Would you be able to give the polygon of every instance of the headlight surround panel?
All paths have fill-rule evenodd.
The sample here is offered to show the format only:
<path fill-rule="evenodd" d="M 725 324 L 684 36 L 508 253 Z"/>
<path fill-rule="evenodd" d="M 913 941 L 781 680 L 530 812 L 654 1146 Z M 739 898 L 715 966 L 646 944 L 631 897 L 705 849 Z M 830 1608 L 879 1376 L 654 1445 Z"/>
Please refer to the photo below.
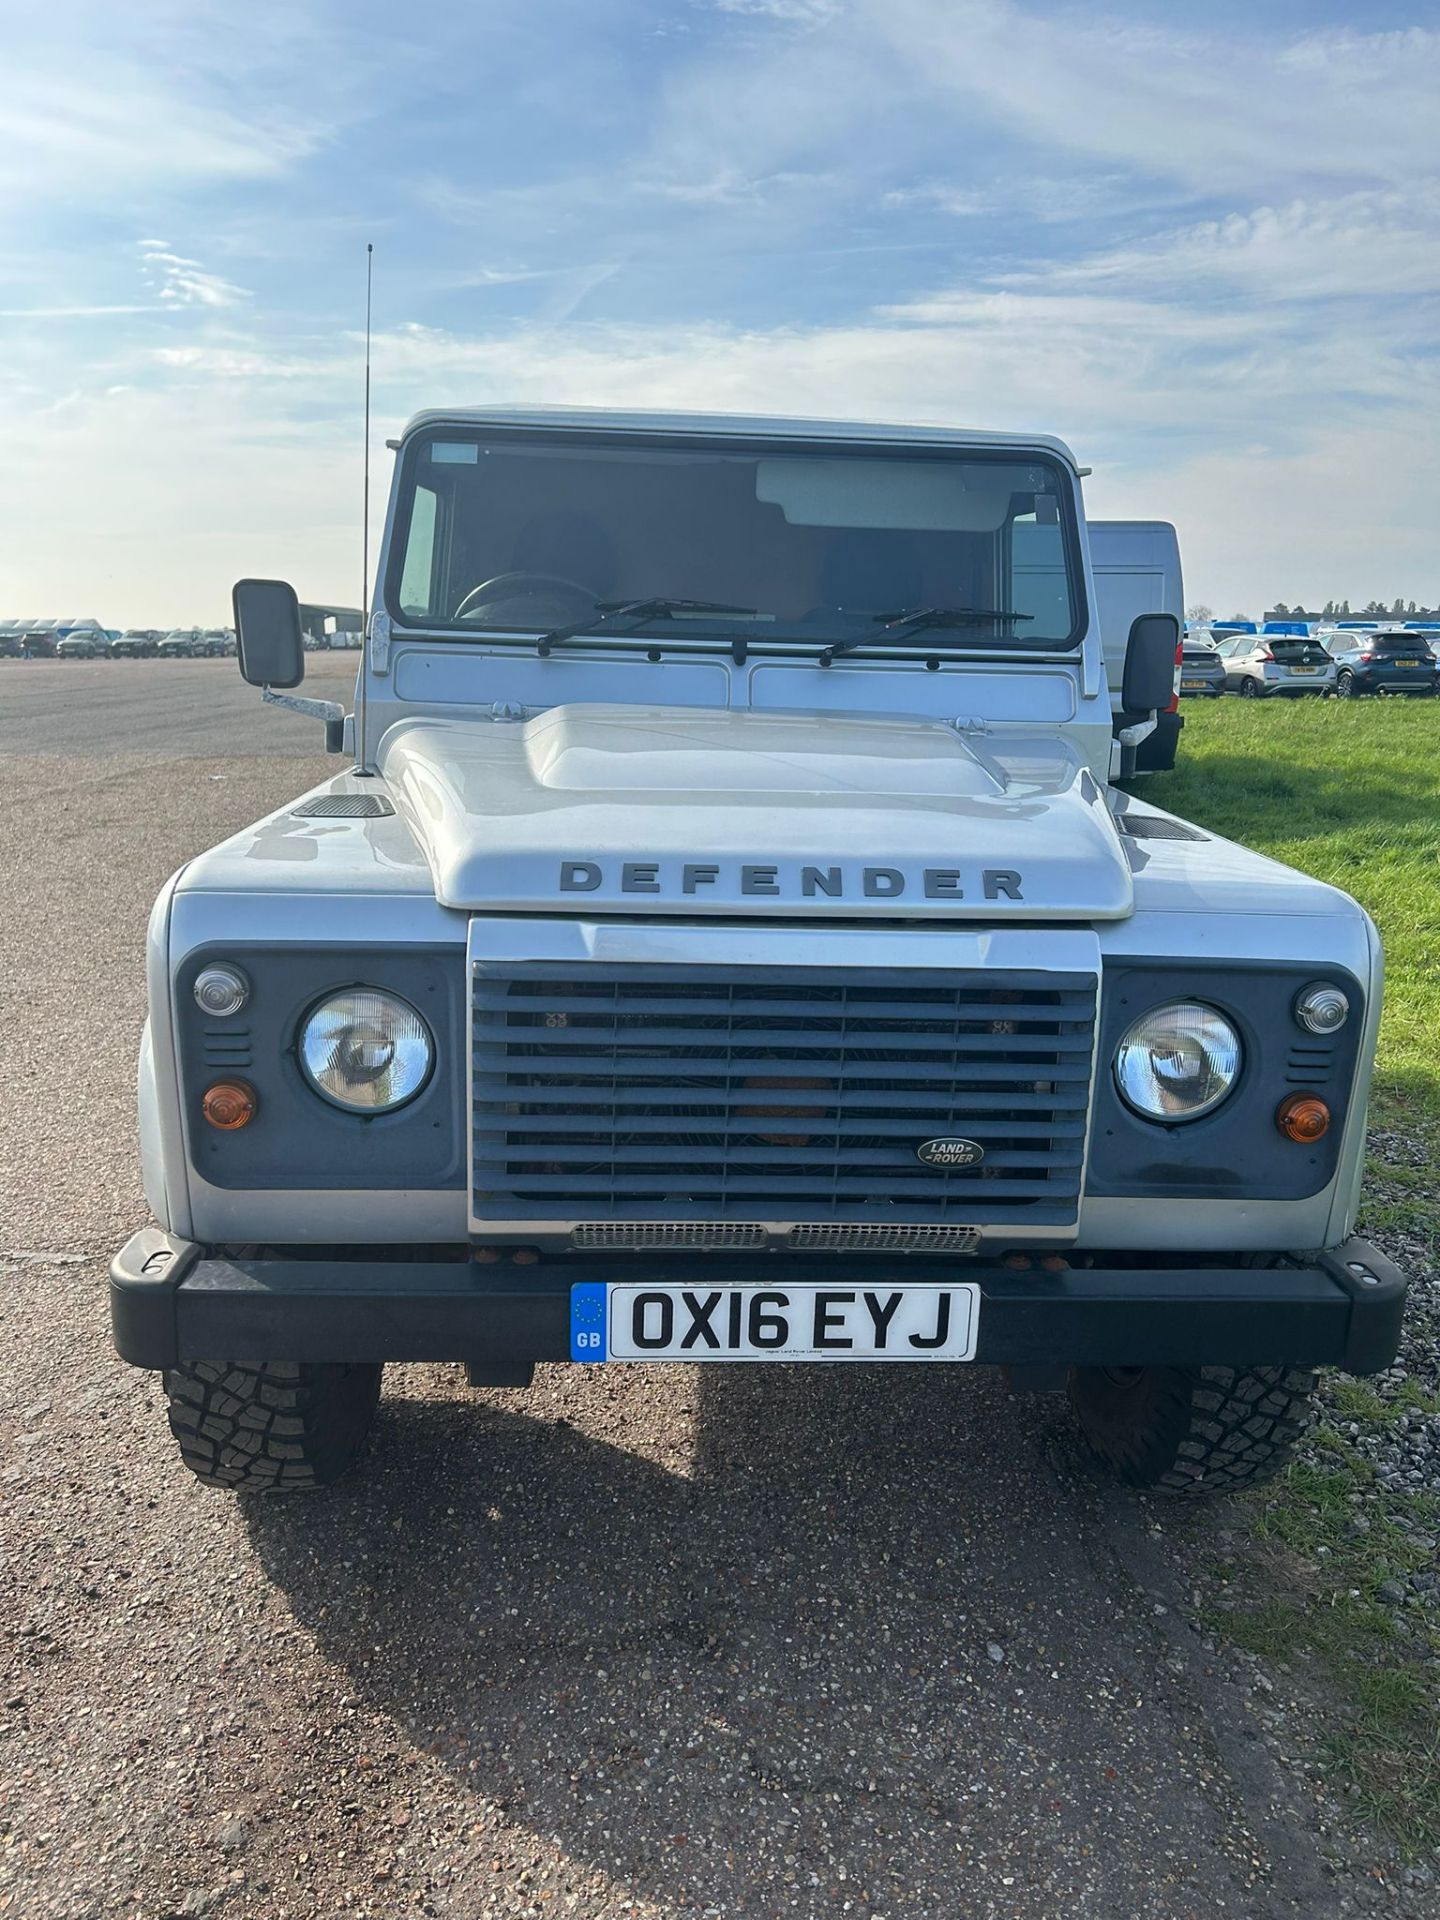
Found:
<path fill-rule="evenodd" d="M 385 947 L 260 945 L 240 941 L 208 945 L 185 956 L 173 973 L 172 999 L 189 1156 L 197 1173 L 213 1185 L 231 1189 L 399 1190 L 464 1188 L 466 1177 L 466 1039 L 464 947 L 396 945 Z M 434 1057 L 426 1080 L 401 1104 L 379 1113 L 346 1109 L 324 1096 L 305 1075 L 297 1051 L 304 1020 L 337 993 L 373 988 L 415 1008 L 433 1037 Z M 260 1118 L 249 1128 L 221 1134 L 204 1122 L 199 1107 L 208 1084 L 237 1074 L 258 1092 Z M 222 1020 L 208 1016 L 194 1003 L 193 982 L 205 967 L 224 960 L 240 966 L 251 984 L 250 999 L 239 1015 Z"/>
<path fill-rule="evenodd" d="M 1108 961 L 1103 968 L 1100 1032 L 1085 1193 L 1103 1197 L 1299 1200 L 1321 1191 L 1335 1177 L 1365 1024 L 1363 988 L 1347 969 L 1301 962 L 1186 961 L 1147 959 Z M 1212 1007 L 1239 1036 L 1242 1058 L 1239 1075 L 1228 1093 L 1198 1117 L 1168 1123 L 1144 1117 L 1127 1104 L 1116 1081 L 1115 1061 L 1124 1036 L 1142 1014 L 1178 1002 Z M 1319 1094 L 1329 1103 L 1337 1123 L 1314 1145 L 1299 1146 L 1280 1135 L 1273 1116 L 1282 1098 L 1301 1091 Z M 1298 990 L 1323 980 L 1344 987 L 1353 1011 L 1342 1029 L 1328 1037 L 1308 1033 L 1293 1016 Z"/>

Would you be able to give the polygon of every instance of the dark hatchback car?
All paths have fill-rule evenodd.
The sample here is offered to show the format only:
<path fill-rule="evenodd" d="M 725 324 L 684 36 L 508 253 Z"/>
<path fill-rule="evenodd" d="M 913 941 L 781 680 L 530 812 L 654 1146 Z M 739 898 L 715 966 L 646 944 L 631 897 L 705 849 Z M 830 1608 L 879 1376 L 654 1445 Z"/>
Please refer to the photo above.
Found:
<path fill-rule="evenodd" d="M 1225 666 L 1214 645 L 1206 641 L 1187 638 L 1183 644 L 1179 692 L 1182 697 L 1204 696 L 1218 697 L 1224 693 L 1226 685 Z"/>
<path fill-rule="evenodd" d="M 1335 692 L 1342 699 L 1382 693 L 1415 696 L 1434 696 L 1440 678 L 1435 657 L 1423 634 L 1401 630 L 1361 632 L 1337 632 L 1327 638 L 1327 647 L 1337 665 Z"/>

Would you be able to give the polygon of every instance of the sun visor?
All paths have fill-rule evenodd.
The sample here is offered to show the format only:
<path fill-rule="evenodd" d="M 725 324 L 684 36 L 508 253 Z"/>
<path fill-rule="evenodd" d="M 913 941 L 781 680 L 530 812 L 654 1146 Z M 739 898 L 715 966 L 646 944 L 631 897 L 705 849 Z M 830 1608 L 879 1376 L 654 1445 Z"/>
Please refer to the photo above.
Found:
<path fill-rule="evenodd" d="M 756 495 L 761 502 L 778 506 L 790 525 L 993 534 L 1005 523 L 1015 492 L 1033 493 L 1049 477 L 1031 466 L 961 464 L 943 461 L 761 458 L 756 464 Z"/>

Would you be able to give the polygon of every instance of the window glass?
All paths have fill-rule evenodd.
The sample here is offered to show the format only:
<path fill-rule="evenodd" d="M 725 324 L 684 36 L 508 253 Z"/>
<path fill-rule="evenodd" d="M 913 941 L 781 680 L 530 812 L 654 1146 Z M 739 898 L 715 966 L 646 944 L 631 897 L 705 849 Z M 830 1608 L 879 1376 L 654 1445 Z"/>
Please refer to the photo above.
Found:
<path fill-rule="evenodd" d="M 960 610 L 963 624 L 927 629 L 925 647 L 1068 646 L 1079 642 L 1080 604 L 1069 529 L 1072 481 L 1057 462 L 1043 458 L 917 457 L 745 450 L 731 443 L 682 447 L 463 437 L 454 427 L 407 450 L 397 524 L 406 530 L 390 589 L 391 609 L 413 622 L 465 631 L 542 631 L 596 620 L 607 608 L 661 599 L 710 602 L 710 606 L 655 617 L 645 630 L 672 636 L 831 641 L 872 639 L 884 622 L 921 608 Z"/>
<path fill-rule="evenodd" d="M 437 514 L 438 495 L 429 487 L 418 486 L 413 497 L 399 591 L 400 607 L 404 613 L 423 616 L 429 607 L 436 556 Z"/>

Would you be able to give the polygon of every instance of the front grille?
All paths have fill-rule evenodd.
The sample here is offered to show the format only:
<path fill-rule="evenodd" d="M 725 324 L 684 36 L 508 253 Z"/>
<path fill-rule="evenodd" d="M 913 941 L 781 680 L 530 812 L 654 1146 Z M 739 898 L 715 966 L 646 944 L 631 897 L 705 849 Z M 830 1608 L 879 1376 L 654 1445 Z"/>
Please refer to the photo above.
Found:
<path fill-rule="evenodd" d="M 1066 1224 L 1077 1216 L 1093 1045 L 1095 979 L 1088 975 L 691 968 L 510 965 L 478 961 L 473 977 L 473 1202 L 475 1222 L 580 1221 L 587 1233 L 607 1224 L 804 1223 L 807 1233 L 839 1222 L 888 1230 L 898 1225 Z M 960 1139 L 984 1147 L 979 1165 L 927 1165 L 916 1153 L 924 1143 Z"/>

